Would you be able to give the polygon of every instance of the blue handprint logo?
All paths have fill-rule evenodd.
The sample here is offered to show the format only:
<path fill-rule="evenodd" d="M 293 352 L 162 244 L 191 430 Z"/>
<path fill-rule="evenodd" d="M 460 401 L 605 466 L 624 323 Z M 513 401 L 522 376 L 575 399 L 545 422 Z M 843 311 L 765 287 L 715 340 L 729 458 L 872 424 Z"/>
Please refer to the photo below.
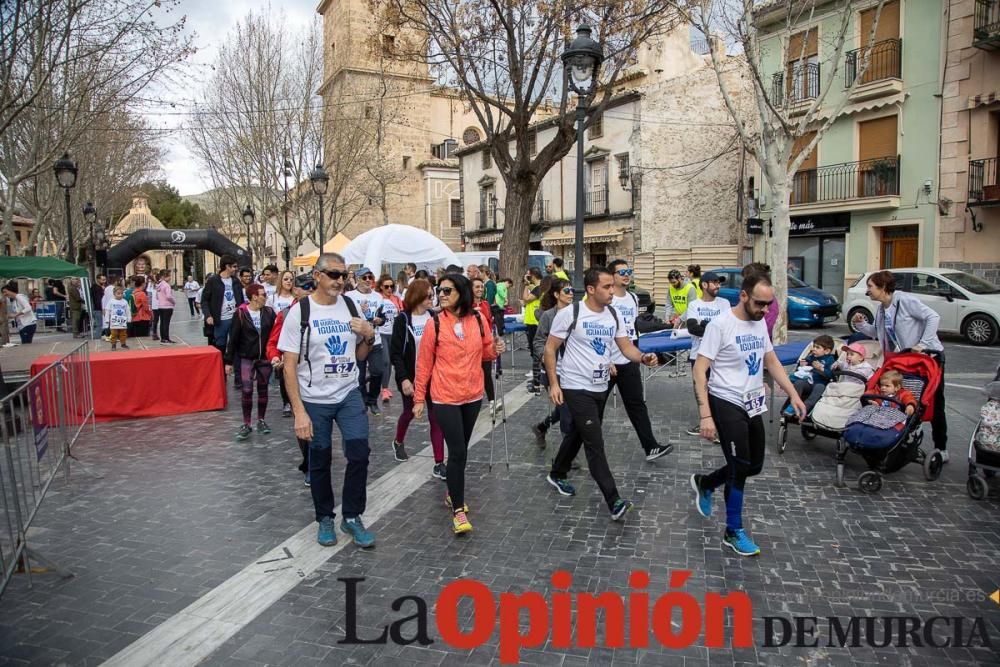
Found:
<path fill-rule="evenodd" d="M 607 345 L 604 343 L 603 339 L 599 337 L 594 337 L 596 338 L 591 339 L 591 345 L 597 355 L 603 357 L 606 353 L 607 349 Z"/>
<path fill-rule="evenodd" d="M 751 376 L 755 376 L 760 372 L 762 359 L 757 352 L 752 352 L 748 357 L 745 362 L 748 369 L 748 374 Z"/>
<path fill-rule="evenodd" d="M 347 341 L 342 340 L 338 334 L 327 339 L 326 344 L 326 348 L 331 356 L 339 356 L 346 353 L 347 345 Z"/>

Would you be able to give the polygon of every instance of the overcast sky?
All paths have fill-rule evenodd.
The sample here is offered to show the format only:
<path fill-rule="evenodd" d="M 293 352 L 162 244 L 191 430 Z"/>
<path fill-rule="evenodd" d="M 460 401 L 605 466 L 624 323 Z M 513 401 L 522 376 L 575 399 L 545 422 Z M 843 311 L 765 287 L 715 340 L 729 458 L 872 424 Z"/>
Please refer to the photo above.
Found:
<path fill-rule="evenodd" d="M 219 47 L 236 24 L 250 11 L 261 12 L 267 8 L 269 3 L 258 0 L 182 0 L 179 11 L 187 16 L 187 28 L 197 34 L 196 45 L 199 50 L 192 60 L 191 76 L 196 78 L 208 71 L 208 65 L 214 61 Z M 165 133 L 164 147 L 168 150 L 163 166 L 164 178 L 184 195 L 200 193 L 212 188 L 208 178 L 203 177 L 190 152 L 184 144 L 185 140 L 181 132 Z M 188 109 L 200 86 L 199 82 L 186 80 L 167 92 L 156 92 L 155 96 L 164 100 L 172 100 L 177 104 L 174 108 L 164 105 L 151 109 L 148 117 L 156 128 L 178 127 L 186 120 L 176 112 Z M 290 33 L 295 31 L 320 17 L 316 12 L 319 0 L 283 0 L 270 4 L 273 13 L 284 12 Z"/>

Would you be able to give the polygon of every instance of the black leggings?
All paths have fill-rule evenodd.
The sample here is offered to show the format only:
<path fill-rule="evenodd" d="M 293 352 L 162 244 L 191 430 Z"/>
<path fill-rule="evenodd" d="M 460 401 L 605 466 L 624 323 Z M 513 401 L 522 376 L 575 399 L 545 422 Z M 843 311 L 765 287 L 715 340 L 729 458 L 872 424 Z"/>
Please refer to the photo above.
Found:
<path fill-rule="evenodd" d="M 278 370 L 277 374 L 279 383 L 279 390 L 282 401 L 282 406 L 290 405 L 290 401 L 285 384 L 284 373 Z"/>
<path fill-rule="evenodd" d="M 539 326 L 530 324 L 526 326 L 526 335 L 529 352 L 531 356 L 532 364 L 531 370 L 532 374 L 531 383 L 534 388 L 540 385 L 541 360 L 534 352 L 533 342 Z"/>
<path fill-rule="evenodd" d="M 725 465 L 702 478 L 701 487 L 702 491 L 711 491 L 724 484 L 726 505 L 726 525 L 728 530 L 742 529 L 742 514 L 743 498 L 746 479 L 760 473 L 763 467 L 765 452 L 765 431 L 762 414 L 751 418 L 741 407 L 727 401 L 709 395 L 709 405 L 726 461 Z"/>
<path fill-rule="evenodd" d="M 491 401 L 495 400 L 495 393 L 493 376 L 492 372 L 493 368 L 493 362 L 489 361 L 483 361 L 482 366 L 483 370 L 485 391 L 487 399 Z"/>
<path fill-rule="evenodd" d="M 468 448 L 476 421 L 479 415 L 482 401 L 478 400 L 460 405 L 434 404 L 432 408 L 443 433 L 448 452 L 447 465 L 447 487 L 453 506 L 456 510 L 464 506 L 465 472 Z"/>

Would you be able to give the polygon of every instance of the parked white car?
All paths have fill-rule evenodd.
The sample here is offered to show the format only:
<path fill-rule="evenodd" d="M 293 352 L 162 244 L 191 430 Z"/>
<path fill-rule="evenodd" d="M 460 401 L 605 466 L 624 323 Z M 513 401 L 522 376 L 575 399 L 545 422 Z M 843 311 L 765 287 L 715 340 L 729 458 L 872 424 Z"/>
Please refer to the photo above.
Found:
<path fill-rule="evenodd" d="M 950 333 L 959 333 L 974 345 L 991 345 L 998 340 L 1000 316 L 1000 288 L 970 274 L 956 270 L 920 267 L 891 270 L 896 278 L 896 289 L 912 293 L 940 315 L 939 331 Z M 870 272 L 863 275 L 855 285 L 848 289 L 843 310 L 849 327 L 854 330 L 851 321 L 856 314 L 861 313 L 872 323 L 877 304 L 867 296 L 867 283 Z"/>

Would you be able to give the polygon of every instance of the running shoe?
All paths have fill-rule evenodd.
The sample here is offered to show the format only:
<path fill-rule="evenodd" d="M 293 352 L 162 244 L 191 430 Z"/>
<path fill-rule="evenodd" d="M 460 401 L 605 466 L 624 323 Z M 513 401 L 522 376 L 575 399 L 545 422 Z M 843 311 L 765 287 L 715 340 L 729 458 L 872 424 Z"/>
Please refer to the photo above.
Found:
<path fill-rule="evenodd" d="M 614 521 L 621 521 L 626 513 L 632 510 L 634 506 L 631 500 L 619 499 L 615 501 L 611 510 L 611 516 Z"/>
<path fill-rule="evenodd" d="M 322 546 L 334 546 L 337 542 L 337 538 L 334 526 L 334 521 L 333 517 L 325 517 L 320 520 L 317 535 L 317 542 Z"/>
<path fill-rule="evenodd" d="M 408 460 L 408 456 L 405 450 L 404 444 L 398 442 L 394 440 L 392 444 L 394 455 L 395 460 L 399 462 L 404 462 Z"/>
<path fill-rule="evenodd" d="M 548 426 L 541 423 L 532 425 L 531 429 L 536 438 L 540 441 L 544 441 L 546 437 Z"/>
<path fill-rule="evenodd" d="M 159 340 L 159 336 L 155 333 L 151 335 L 151 339 L 154 341 L 158 341 Z"/>
<path fill-rule="evenodd" d="M 790 416 L 795 416 L 795 412 L 794 407 L 790 404 L 786 406 L 782 412 L 783 415 Z"/>
<path fill-rule="evenodd" d="M 646 461 L 651 462 L 672 452 L 674 448 L 672 444 L 668 443 L 666 445 L 656 446 L 649 450 L 646 454 Z"/>
<path fill-rule="evenodd" d="M 260 433 L 266 435 L 271 433 L 271 429 L 263 419 L 258 419 L 256 426 L 256 430 Z"/>
<path fill-rule="evenodd" d="M 451 499 L 450 494 L 446 493 L 445 502 L 446 506 L 453 511 L 453 504 Z M 468 513 L 469 509 L 467 504 L 463 504 L 461 511 Z"/>
<path fill-rule="evenodd" d="M 241 441 L 245 440 L 252 434 L 252 427 L 248 424 L 243 424 L 236 435 L 236 440 Z"/>
<path fill-rule="evenodd" d="M 284 404 L 282 412 L 282 418 L 290 418 L 292 415 L 292 409 L 290 404 Z"/>
<path fill-rule="evenodd" d="M 690 479 L 691 486 L 695 493 L 695 505 L 698 512 L 704 517 L 710 517 L 712 510 L 712 491 L 703 491 L 701 488 L 701 482 L 703 475 L 697 474 L 693 474 Z"/>
<path fill-rule="evenodd" d="M 947 450 L 939 450 L 942 458 L 942 462 L 944 463 L 948 463 L 950 458 L 949 454 Z"/>
<path fill-rule="evenodd" d="M 435 463 L 432 472 L 432 476 L 442 480 L 446 480 L 447 476 L 447 471 L 446 464 L 443 462 L 439 463 Z"/>
<path fill-rule="evenodd" d="M 341 528 L 344 532 L 352 536 L 354 542 L 358 547 L 367 548 L 374 546 L 375 542 L 375 538 L 374 534 L 366 529 L 362 521 L 361 517 L 355 517 L 353 518 L 346 518 L 342 521 Z"/>
<path fill-rule="evenodd" d="M 742 556 L 754 556 L 760 554 L 760 549 L 747 535 L 744 529 L 739 529 L 732 531 L 727 529 L 723 539 L 723 544 L 730 547 L 738 554 Z"/>
<path fill-rule="evenodd" d="M 548 483 L 555 487 L 560 494 L 564 496 L 573 496 L 577 493 L 575 489 L 566 479 L 555 479 L 549 474 L 546 479 Z"/>
<path fill-rule="evenodd" d="M 121 344 L 122 349 L 130 349 L 128 345 L 123 343 L 122 346 Z"/>
<path fill-rule="evenodd" d="M 700 436 L 700 426 L 696 425 L 686 430 L 686 434 L 692 436 Z"/>
<path fill-rule="evenodd" d="M 529 372 L 525 374 L 525 378 L 531 379 L 533 376 L 533 372 L 530 372 L 529 370 Z"/>
<path fill-rule="evenodd" d="M 383 403 L 388 403 L 392 397 L 393 394 L 389 388 L 383 388 L 381 394 L 381 399 Z"/>
<path fill-rule="evenodd" d="M 472 531 L 472 526 L 467 517 L 466 512 L 459 510 L 453 513 L 453 530 L 456 535 L 460 535 Z"/>
<path fill-rule="evenodd" d="M 381 411 L 376 403 L 369 406 L 369 410 L 372 416 L 376 417 L 381 416 Z"/>
<path fill-rule="evenodd" d="M 308 472 L 304 473 L 304 486 L 306 487 L 310 487 L 311 485 L 310 476 Z"/>

